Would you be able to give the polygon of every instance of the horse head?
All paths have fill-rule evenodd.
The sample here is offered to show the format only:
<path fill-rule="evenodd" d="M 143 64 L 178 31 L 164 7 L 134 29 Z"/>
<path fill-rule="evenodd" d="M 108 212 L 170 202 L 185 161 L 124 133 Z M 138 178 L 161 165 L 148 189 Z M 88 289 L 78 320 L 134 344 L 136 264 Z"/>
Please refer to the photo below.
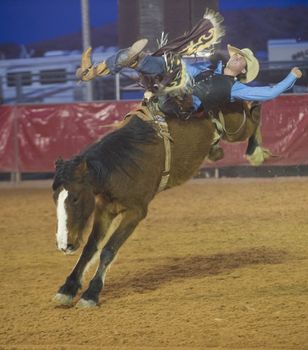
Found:
<path fill-rule="evenodd" d="M 67 254 L 71 253 L 78 249 L 84 232 L 90 217 L 94 210 L 95 204 L 95 198 L 92 187 L 89 180 L 89 173 L 86 160 L 79 156 L 67 161 L 60 159 L 56 160 L 56 170 L 53 185 L 53 196 L 57 209 L 57 223 L 56 242 L 57 248 Z"/>

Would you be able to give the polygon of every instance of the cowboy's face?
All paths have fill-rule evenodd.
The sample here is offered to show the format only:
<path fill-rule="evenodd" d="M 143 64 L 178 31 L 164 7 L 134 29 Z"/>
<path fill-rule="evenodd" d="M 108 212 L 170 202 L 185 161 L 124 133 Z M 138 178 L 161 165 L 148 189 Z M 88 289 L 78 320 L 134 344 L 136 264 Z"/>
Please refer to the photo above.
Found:
<path fill-rule="evenodd" d="M 243 56 L 238 53 L 232 55 L 226 65 L 234 74 L 236 76 L 242 73 L 246 74 L 246 65 L 247 67 L 246 61 Z"/>

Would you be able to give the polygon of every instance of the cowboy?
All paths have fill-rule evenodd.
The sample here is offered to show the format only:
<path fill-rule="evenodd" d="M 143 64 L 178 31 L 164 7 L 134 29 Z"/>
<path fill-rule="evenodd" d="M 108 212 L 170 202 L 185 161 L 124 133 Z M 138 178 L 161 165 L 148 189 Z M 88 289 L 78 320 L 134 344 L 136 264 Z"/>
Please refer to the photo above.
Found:
<path fill-rule="evenodd" d="M 241 49 L 228 45 L 229 59 L 225 67 L 220 62 L 214 72 L 208 73 L 205 69 L 201 73 L 202 65 L 196 68 L 192 64 L 189 69 L 191 74 L 196 77 L 194 81 L 197 81 L 193 90 L 193 100 L 194 108 L 198 109 L 202 104 L 205 109 L 218 108 L 225 102 L 231 102 L 239 100 L 254 101 L 265 101 L 273 99 L 293 87 L 295 81 L 302 76 L 302 72 L 296 67 L 292 68 L 291 72 L 283 80 L 277 84 L 272 86 L 252 87 L 245 84 L 252 82 L 259 73 L 259 63 L 251 50 L 247 48 Z M 210 76 L 203 79 L 204 72 Z"/>
<path fill-rule="evenodd" d="M 122 68 L 131 68 L 139 73 L 146 89 L 159 98 L 161 110 L 171 101 L 170 96 L 182 99 L 185 95 L 192 95 L 192 105 L 182 113 L 200 111 L 198 110 L 213 111 L 218 110 L 224 103 L 238 100 L 255 101 L 264 101 L 273 99 L 293 87 L 295 81 L 302 76 L 302 72 L 296 67 L 292 68 L 291 72 L 278 84 L 271 86 L 253 87 L 245 85 L 255 79 L 259 71 L 259 63 L 251 50 L 247 48 L 241 49 L 228 45 L 228 50 L 230 58 L 224 68 L 220 61 L 215 70 L 210 70 L 208 62 L 185 63 L 182 58 L 177 55 L 164 56 L 155 54 L 145 54 L 144 49 L 147 43 L 147 39 L 141 39 L 134 43 L 130 48 L 121 50 L 117 53 L 95 67 L 91 67 L 92 71 L 85 74 L 81 67 L 77 73 L 82 80 L 89 80 L 96 76 L 118 73 Z"/>

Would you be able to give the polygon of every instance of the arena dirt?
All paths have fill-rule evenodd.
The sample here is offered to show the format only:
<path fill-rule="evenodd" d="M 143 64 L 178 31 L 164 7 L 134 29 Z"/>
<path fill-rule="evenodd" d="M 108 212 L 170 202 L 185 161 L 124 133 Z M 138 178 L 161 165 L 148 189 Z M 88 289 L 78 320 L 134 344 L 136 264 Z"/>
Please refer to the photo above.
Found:
<path fill-rule="evenodd" d="M 119 349 L 134 350 L 155 348 L 174 349 L 308 349 L 308 179 L 293 179 L 274 180 L 211 180 L 195 181 L 158 195 L 151 204 L 148 215 L 122 249 L 106 278 L 106 286 L 100 298 L 100 307 L 89 310 L 55 307 L 51 299 L 74 265 L 78 256 L 64 256 L 55 249 L 55 210 L 49 188 L 0 188 L 0 267 L 1 271 L 0 306 L 0 349 Z"/>

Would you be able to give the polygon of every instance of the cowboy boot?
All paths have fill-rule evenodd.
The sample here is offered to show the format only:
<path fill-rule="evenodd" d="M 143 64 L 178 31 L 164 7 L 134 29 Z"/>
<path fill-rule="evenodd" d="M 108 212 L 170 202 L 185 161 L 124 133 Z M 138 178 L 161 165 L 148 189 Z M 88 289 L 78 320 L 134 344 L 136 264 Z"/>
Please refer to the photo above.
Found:
<path fill-rule="evenodd" d="M 123 68 L 125 67 L 134 68 L 138 65 L 139 57 L 141 53 L 145 47 L 147 45 L 148 41 L 147 39 L 141 39 L 137 41 L 132 45 L 132 46 L 126 49 L 123 49 L 118 52 L 114 62 L 115 66 L 115 71 L 119 71 Z"/>
<path fill-rule="evenodd" d="M 77 78 L 83 81 L 88 81 L 96 77 L 96 69 L 93 65 L 91 61 L 91 57 L 92 49 L 91 47 L 89 48 L 83 52 L 81 62 L 81 67 L 77 69 L 76 74 Z"/>
<path fill-rule="evenodd" d="M 106 61 L 101 61 L 103 62 L 98 63 L 95 68 L 96 70 L 96 75 L 99 76 L 105 76 L 111 73 L 110 72 L 110 71 L 107 65 Z"/>
<path fill-rule="evenodd" d="M 139 59 L 139 57 L 145 46 L 147 45 L 148 41 L 147 39 L 141 39 L 136 41 L 132 46 L 126 49 L 123 49 L 119 51 L 114 55 L 108 58 L 107 60 L 100 63 L 95 67 L 96 72 L 95 72 L 97 76 L 103 76 L 107 75 L 111 73 L 115 73 L 119 72 L 122 68 L 126 67 L 133 68 L 137 66 Z"/>

